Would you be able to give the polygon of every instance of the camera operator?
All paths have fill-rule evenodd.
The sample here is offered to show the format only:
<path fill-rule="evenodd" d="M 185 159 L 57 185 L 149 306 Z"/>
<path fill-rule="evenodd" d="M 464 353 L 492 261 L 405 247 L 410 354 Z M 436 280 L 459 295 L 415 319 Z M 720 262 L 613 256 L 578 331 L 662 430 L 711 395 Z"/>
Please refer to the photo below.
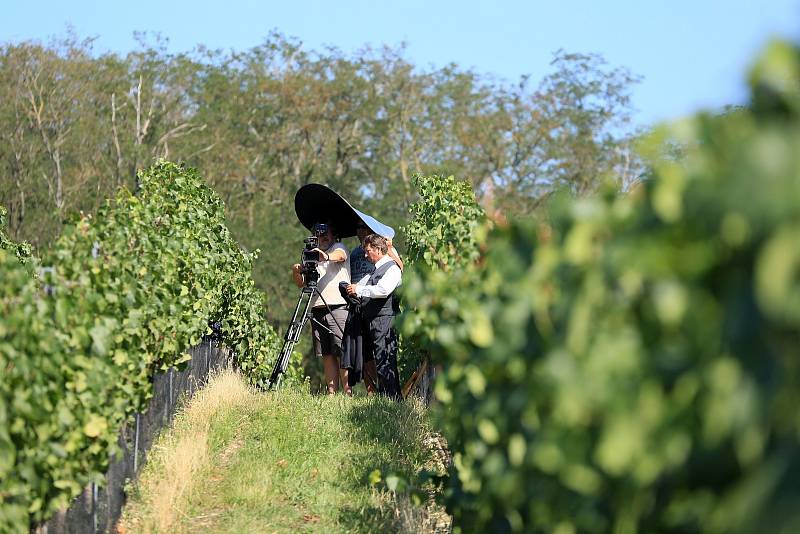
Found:
<path fill-rule="evenodd" d="M 322 357 L 327 391 L 331 395 L 336 393 L 341 374 L 339 359 L 342 354 L 342 336 L 347 316 L 346 302 L 338 290 L 339 282 L 350 282 L 350 266 L 346 247 L 335 238 L 332 225 L 323 223 L 315 223 L 312 230 L 319 240 L 319 247 L 311 250 L 318 253 L 318 262 L 315 267 L 318 274 L 317 289 L 319 294 L 315 292 L 311 299 L 312 336 L 314 351 L 317 357 Z M 306 282 L 302 264 L 294 264 L 292 268 L 293 278 L 297 287 L 303 287 Z M 346 379 L 342 377 L 344 393 L 352 394 Z"/>
<path fill-rule="evenodd" d="M 402 272 L 397 263 L 387 255 L 389 248 L 386 238 L 372 233 L 364 239 L 363 246 L 365 256 L 376 268 L 370 275 L 363 278 L 356 284 L 351 284 L 346 287 L 347 295 L 361 298 L 361 326 L 365 344 L 369 348 L 363 352 L 372 354 L 377 369 L 378 393 L 401 401 L 399 377 L 397 366 L 397 336 L 392 327 L 393 319 L 398 312 L 394 292 L 401 282 Z"/>

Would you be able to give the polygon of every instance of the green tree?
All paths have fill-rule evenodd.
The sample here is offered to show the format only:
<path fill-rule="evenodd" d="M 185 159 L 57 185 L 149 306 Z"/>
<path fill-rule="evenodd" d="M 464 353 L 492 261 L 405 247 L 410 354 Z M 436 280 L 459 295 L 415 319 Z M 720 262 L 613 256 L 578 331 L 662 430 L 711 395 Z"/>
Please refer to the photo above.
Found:
<path fill-rule="evenodd" d="M 294 215 L 293 198 L 297 188 L 312 181 L 328 184 L 368 212 L 396 227 L 406 223 L 409 206 L 418 199 L 410 178 L 416 173 L 460 176 L 472 184 L 481 204 L 506 214 L 531 214 L 558 187 L 583 195 L 611 176 L 618 184 L 638 175 L 635 158 L 628 158 L 628 89 L 633 80 L 624 70 L 608 68 L 598 56 L 557 54 L 553 72 L 537 86 L 526 80 L 516 86 L 452 65 L 424 70 L 405 59 L 403 48 L 366 49 L 347 55 L 336 49 L 309 50 L 299 41 L 273 32 L 259 45 L 248 50 L 224 52 L 201 47 L 187 53 L 169 53 L 163 38 L 139 35 L 139 48 L 125 55 L 94 53 L 92 42 L 69 36 L 46 45 L 30 42 L 4 45 L 0 50 L 0 201 L 9 208 L 9 235 L 45 249 L 58 234 L 63 220 L 79 212 L 92 213 L 121 186 L 136 190 L 136 171 L 162 156 L 194 166 L 225 200 L 231 229 L 244 247 L 266 251 L 256 268 L 256 281 L 276 302 L 270 308 L 270 321 L 284 320 L 294 299 L 287 292 L 286 266 L 294 262 L 303 232 Z"/>
<path fill-rule="evenodd" d="M 609 68 L 599 55 L 569 54 L 559 50 L 552 63 L 555 71 L 545 77 L 534 91 L 528 90 L 529 79 L 525 78 L 506 95 L 505 104 L 511 123 L 508 148 L 507 164 L 497 179 L 497 194 L 500 205 L 517 214 L 530 214 L 555 192 L 564 188 L 579 196 L 596 191 L 606 180 L 614 181 L 622 190 L 638 179 L 642 166 L 632 147 L 633 137 L 628 129 L 631 117 L 630 87 L 639 80 L 623 68 Z"/>

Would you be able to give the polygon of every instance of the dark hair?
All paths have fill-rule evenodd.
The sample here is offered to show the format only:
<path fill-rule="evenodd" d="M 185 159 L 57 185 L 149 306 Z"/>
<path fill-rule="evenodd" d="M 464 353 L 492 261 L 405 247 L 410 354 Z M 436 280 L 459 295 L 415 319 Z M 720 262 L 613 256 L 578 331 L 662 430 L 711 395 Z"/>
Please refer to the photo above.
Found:
<path fill-rule="evenodd" d="M 388 250 L 387 240 L 383 237 L 377 234 L 369 234 L 364 240 L 364 245 L 365 249 L 368 246 L 374 249 L 379 250 L 382 254 L 386 254 Z"/>
<path fill-rule="evenodd" d="M 315 223 L 312 227 L 312 232 L 316 233 L 318 225 L 322 225 L 326 226 L 330 230 L 333 237 L 334 242 L 339 242 L 341 239 L 337 232 L 336 226 L 329 220 L 325 221 L 319 221 Z"/>

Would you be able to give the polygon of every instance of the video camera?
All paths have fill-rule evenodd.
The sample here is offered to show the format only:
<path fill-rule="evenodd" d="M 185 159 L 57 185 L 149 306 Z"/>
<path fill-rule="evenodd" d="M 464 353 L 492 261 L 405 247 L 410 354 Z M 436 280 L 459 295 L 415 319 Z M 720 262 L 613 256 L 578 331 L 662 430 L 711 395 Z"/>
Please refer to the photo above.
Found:
<path fill-rule="evenodd" d="M 328 225 L 323 223 L 316 223 L 312 229 L 312 235 L 304 238 L 304 248 L 302 252 L 301 265 L 301 272 L 304 276 L 306 285 L 315 285 L 319 278 L 319 274 L 317 270 L 317 265 L 321 260 L 319 251 L 313 249 L 319 248 L 319 236 L 324 235 L 328 232 Z"/>
<path fill-rule="evenodd" d="M 312 250 L 319 247 L 319 240 L 317 236 L 309 236 L 304 239 L 304 245 L 305 247 L 302 253 L 302 259 L 303 263 L 310 262 L 315 262 L 315 263 L 320 261 L 320 256 L 319 251 Z"/>

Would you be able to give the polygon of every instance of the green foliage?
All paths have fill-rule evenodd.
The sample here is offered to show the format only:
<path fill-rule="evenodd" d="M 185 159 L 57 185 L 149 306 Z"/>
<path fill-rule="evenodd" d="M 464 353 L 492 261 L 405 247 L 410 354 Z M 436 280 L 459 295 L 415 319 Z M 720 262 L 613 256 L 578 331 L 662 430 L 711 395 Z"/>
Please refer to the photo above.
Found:
<path fill-rule="evenodd" d="M 127 418 L 147 405 L 154 373 L 186 362 L 184 351 L 210 332 L 209 324 L 220 323 L 224 344 L 235 352 L 235 362 L 254 385 L 264 384 L 269 374 L 267 358 L 276 349 L 276 337 L 264 320 L 263 295 L 255 288 L 249 272 L 255 255 L 242 252 L 226 229 L 222 201 L 201 180 L 195 171 L 162 161 L 137 176 L 142 187 L 137 197 L 123 189 L 94 216 L 82 216 L 66 229 L 43 264 L 54 267 L 43 269 L 41 285 L 5 253 L 0 252 L 0 366 L 4 371 L 0 381 L 0 524 L 24 531 L 30 522 L 41 521 L 63 506 L 89 481 L 100 482 L 111 455 L 116 451 L 120 426 Z"/>
<path fill-rule="evenodd" d="M 637 178 L 636 158 L 631 155 L 629 92 L 636 79 L 623 69 L 609 66 L 597 55 L 555 53 L 547 75 L 539 81 L 527 76 L 507 83 L 452 65 L 432 69 L 412 64 L 402 48 L 362 49 L 350 55 L 335 49 L 314 50 L 274 31 L 261 44 L 245 50 L 216 51 L 201 47 L 189 53 L 172 53 L 163 40 L 140 38 L 140 46 L 125 54 L 97 53 L 90 40 L 69 35 L 46 42 L 9 42 L 0 44 L 0 200 L 10 212 L 9 235 L 45 251 L 61 233 L 62 221 L 74 212 L 95 213 L 122 185 L 134 189 L 136 171 L 161 156 L 203 170 L 203 177 L 226 202 L 228 228 L 244 247 L 267 252 L 254 264 L 253 275 L 259 288 L 271 296 L 267 319 L 283 329 L 295 302 L 287 267 L 295 262 L 304 232 L 293 211 L 293 196 L 301 185 L 317 181 L 331 186 L 366 212 L 395 227 L 404 224 L 414 193 L 411 177 L 414 173 L 456 175 L 470 182 L 479 196 L 489 197 L 502 213 L 530 213 L 556 186 L 591 192 L 611 172 L 622 184 Z"/>
<path fill-rule="evenodd" d="M 294 351 L 289 360 L 286 370 L 281 379 L 282 386 L 304 386 L 309 392 L 311 387 L 309 374 L 304 365 L 302 355 L 299 351 Z"/>
<path fill-rule="evenodd" d="M 463 269 L 477 260 L 479 255 L 478 243 L 485 232 L 485 216 L 469 183 L 457 180 L 452 176 L 447 177 L 417 174 L 411 179 L 420 199 L 410 206 L 411 221 L 401 229 L 406 243 L 407 273 L 417 271 L 441 272 L 443 277 L 448 272 Z M 401 339 L 398 362 L 401 380 L 405 381 L 428 354 L 420 345 L 429 329 L 422 325 L 426 318 L 422 309 L 400 315 L 399 324 L 406 320 L 414 321 L 416 327 L 415 334 Z M 406 292 L 405 286 L 401 286 L 400 293 Z"/>
<path fill-rule="evenodd" d="M 502 164 L 492 183 L 495 203 L 505 214 L 528 215 L 537 212 L 544 201 L 556 191 L 564 189 L 580 196 L 596 192 L 606 181 L 614 181 L 621 190 L 638 181 L 642 171 L 640 161 L 630 149 L 632 135 L 626 132 L 631 113 L 630 87 L 639 80 L 623 68 L 612 68 L 598 54 L 577 54 L 558 51 L 551 62 L 552 72 L 546 75 L 536 87 L 528 88 L 529 79 L 523 78 L 518 87 L 511 91 L 505 107 L 511 127 Z"/>
<path fill-rule="evenodd" d="M 0 205 L 0 250 L 12 251 L 14 254 L 21 263 L 26 263 L 30 260 L 32 252 L 30 244 L 25 242 L 17 243 L 8 238 L 5 231 L 6 225 L 7 209 Z"/>
<path fill-rule="evenodd" d="M 476 260 L 479 252 L 477 246 L 480 226 L 484 218 L 483 210 L 477 203 L 471 186 L 468 182 L 458 181 L 452 175 L 446 178 L 438 175 L 425 176 L 417 173 L 413 178 L 413 184 L 420 197 L 419 201 L 412 204 L 409 209 L 412 218 L 410 223 L 403 228 L 407 246 L 406 256 L 411 264 L 421 264 L 442 269 L 446 271 L 464 266 Z"/>
<path fill-rule="evenodd" d="M 446 436 L 455 456 L 447 503 L 462 531 L 663 532 L 795 531 L 799 525 L 800 424 L 796 415 L 800 392 L 797 340 L 800 336 L 800 181 L 800 105 L 800 56 L 793 47 L 779 43 L 770 48 L 754 69 L 754 107 L 718 117 L 704 115 L 655 133 L 644 154 L 662 155 L 665 142 L 679 142 L 685 149 L 684 160 L 653 159 L 651 180 L 625 195 L 611 191 L 586 199 L 557 198 L 551 204 L 549 224 L 518 222 L 490 233 L 481 263 L 448 272 L 419 270 L 405 281 L 405 302 L 417 317 L 404 320 L 404 333 L 425 339 L 434 359 L 444 362 L 444 371 L 436 387 Z"/>

